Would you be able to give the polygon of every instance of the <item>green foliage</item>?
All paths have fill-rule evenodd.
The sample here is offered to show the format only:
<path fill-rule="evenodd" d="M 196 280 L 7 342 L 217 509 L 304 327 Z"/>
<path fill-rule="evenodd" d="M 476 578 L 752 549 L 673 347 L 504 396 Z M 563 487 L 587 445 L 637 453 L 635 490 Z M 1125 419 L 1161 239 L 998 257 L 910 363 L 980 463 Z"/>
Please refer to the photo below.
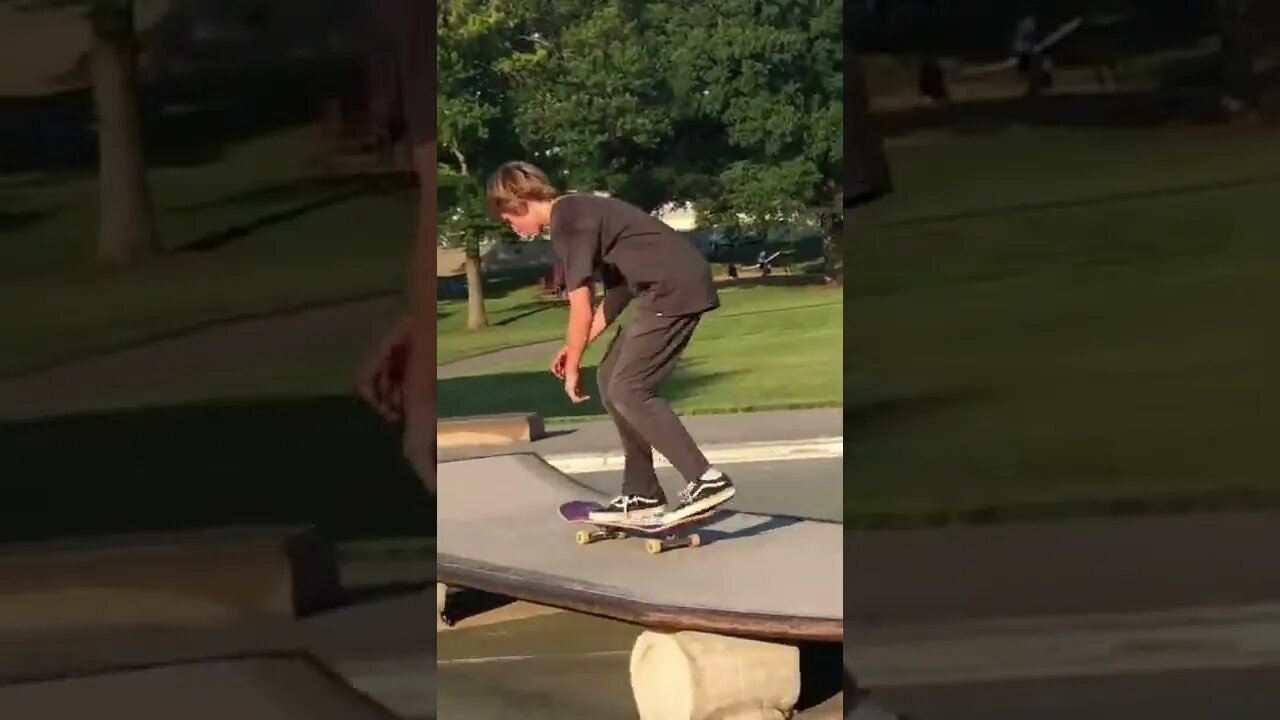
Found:
<path fill-rule="evenodd" d="M 437 102 L 440 220 L 440 240 L 442 245 L 461 246 L 476 254 L 480 241 L 499 232 L 501 228 L 486 215 L 482 177 L 496 165 L 520 154 L 511 129 L 513 123 L 508 88 L 498 67 L 511 52 L 511 44 L 518 26 L 501 3 L 490 0 L 441 0 L 438 5 Z"/>
<path fill-rule="evenodd" d="M 695 202 L 712 222 L 758 225 L 781 221 L 823 221 L 837 206 L 842 167 L 842 7 L 833 0 L 713 0 L 701 3 L 639 3 L 605 0 L 445 0 L 440 6 L 441 164 L 478 180 L 496 164 L 519 156 L 539 164 L 572 189 L 604 189 L 650 210 L 669 202 Z M 449 216 L 461 224 L 470 210 Z M 456 202 L 474 197 L 458 192 Z"/>

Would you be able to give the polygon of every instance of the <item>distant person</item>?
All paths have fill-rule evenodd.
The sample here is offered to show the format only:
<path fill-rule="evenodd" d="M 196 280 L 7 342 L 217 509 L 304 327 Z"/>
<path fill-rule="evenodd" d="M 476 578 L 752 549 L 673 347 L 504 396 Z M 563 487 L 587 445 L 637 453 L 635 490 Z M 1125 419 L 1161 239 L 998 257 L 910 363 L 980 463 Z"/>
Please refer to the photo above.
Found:
<path fill-rule="evenodd" d="M 1038 27 L 1036 15 L 1023 16 L 1016 26 L 1011 49 L 1016 61 L 1017 70 L 1027 81 L 1027 96 L 1034 96 L 1053 85 L 1053 66 L 1051 58 L 1038 47 Z"/>
<path fill-rule="evenodd" d="M 736 491 L 729 477 L 711 465 L 669 405 L 657 393 L 658 385 L 671 374 L 704 314 L 720 307 L 708 262 L 689 240 L 646 212 L 617 198 L 583 194 L 561 194 L 537 166 L 515 161 L 499 167 L 488 180 L 490 211 L 526 239 L 550 230 L 550 246 L 561 269 L 570 304 L 566 343 L 549 365 L 574 404 L 590 398 L 582 393 L 580 364 L 584 350 L 614 322 L 634 298 L 640 300 L 632 321 L 617 331 L 596 371 L 601 400 L 618 430 L 626 458 L 621 493 L 589 518 L 595 521 L 626 521 L 664 515 L 670 522 L 704 512 L 732 498 Z M 655 448 L 667 458 L 687 482 L 674 509 L 667 512 L 666 497 L 655 471 L 653 453 Z M 606 294 L 593 310 L 592 284 L 595 277 L 600 277 Z"/>
<path fill-rule="evenodd" d="M 781 251 L 776 252 L 769 254 L 767 249 L 762 249 L 757 256 L 757 265 L 763 278 L 772 274 L 772 262 L 781 255 Z"/>
<path fill-rule="evenodd" d="M 1020 74 L 1025 74 L 1030 72 L 1034 65 L 1033 56 L 1036 44 L 1037 20 L 1033 14 L 1022 17 L 1016 24 L 1011 44 L 1011 54 L 1016 60 L 1016 68 Z"/>

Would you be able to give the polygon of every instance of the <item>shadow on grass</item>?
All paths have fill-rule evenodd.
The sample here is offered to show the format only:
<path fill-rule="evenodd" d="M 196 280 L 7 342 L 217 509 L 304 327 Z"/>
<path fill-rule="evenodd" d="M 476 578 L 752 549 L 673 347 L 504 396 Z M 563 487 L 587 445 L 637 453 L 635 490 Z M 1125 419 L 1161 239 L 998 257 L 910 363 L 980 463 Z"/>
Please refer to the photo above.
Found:
<path fill-rule="evenodd" d="M 432 536 L 435 531 L 435 504 L 403 458 L 399 434 L 354 400 L 346 398 L 320 398 L 157 408 L 81 415 L 0 425 L 0 457 L 5 458 L 5 522 L 0 525 L 0 542 L 72 536 L 190 530 L 210 526 L 272 524 L 311 524 L 337 540 L 402 536 Z"/>
<path fill-rule="evenodd" d="M 514 314 L 492 324 L 495 326 L 505 326 L 515 322 L 546 311 L 556 309 L 562 309 L 568 305 L 564 303 L 547 301 L 549 302 L 529 303 L 523 304 L 512 309 Z"/>
<path fill-rule="evenodd" d="M 325 100 L 359 96 L 364 70 L 359 62 L 342 58 L 302 59 L 251 68 L 214 69 L 195 74 L 175 74 L 171 79 L 140 83 L 139 109 L 148 162 L 151 167 L 203 165 L 219 160 L 228 146 L 285 129 L 311 125 L 320 117 L 318 109 Z M 47 169 L 92 171 L 98 158 L 90 93 L 85 87 L 39 95 L 0 99 L 0 108 L 10 125 L 0 144 L 0 171 L 19 172 Z"/>
<path fill-rule="evenodd" d="M 37 211 L 16 211 L 18 212 L 0 210 L 0 233 L 20 230 L 40 222 L 52 213 Z"/>
<path fill-rule="evenodd" d="M 412 187 L 404 173 L 389 171 L 380 171 L 351 174 L 330 174 L 310 176 L 291 181 L 257 186 L 251 189 L 203 201 L 170 206 L 173 210 L 192 211 L 241 204 L 264 204 L 300 200 L 310 201 L 320 194 L 339 196 L 352 193 L 361 194 L 380 194 Z"/>
<path fill-rule="evenodd" d="M 1032 98 L 1017 97 L 957 102 L 944 107 L 916 107 L 898 110 L 881 110 L 876 113 L 877 125 L 886 136 L 905 135 L 931 130 L 973 134 L 1001 132 L 1019 126 L 1054 128 L 1140 128 L 1169 125 L 1206 124 L 1219 122 L 1225 119 L 1216 93 L 1210 88 L 1148 91 L 1049 95 Z"/>
<path fill-rule="evenodd" d="M 844 413 L 844 426 L 847 437 L 855 444 L 880 430 L 903 425 L 934 415 L 938 411 L 983 400 L 990 396 L 974 391 L 921 396 L 885 398 L 860 403 L 847 401 Z"/>
<path fill-rule="evenodd" d="M 484 287 L 486 300 L 495 300 L 504 298 L 513 293 L 521 291 L 535 286 L 540 278 L 548 274 L 548 268 L 539 266 L 513 268 L 504 270 L 484 270 Z M 443 276 L 441 280 L 460 284 L 465 288 L 466 280 L 465 273 L 448 276 Z"/>
<path fill-rule="evenodd" d="M 595 367 L 583 368 L 582 389 L 590 398 L 582 404 L 573 404 L 566 395 L 562 383 L 547 371 L 538 372 L 528 371 L 447 378 L 438 380 L 439 411 L 441 418 L 525 412 L 537 412 L 544 417 L 574 417 L 597 416 L 605 413 L 599 397 Z M 694 395 L 707 384 L 725 377 L 731 373 L 698 371 L 696 363 L 686 361 L 681 364 L 681 371 L 662 385 L 660 395 L 674 402 Z"/>
<path fill-rule="evenodd" d="M 336 205 L 359 197 L 388 193 L 388 188 L 372 191 L 366 187 L 355 187 L 304 202 L 286 209 L 266 213 L 247 221 L 233 224 L 223 229 L 206 235 L 181 247 L 178 252 L 208 252 L 217 250 L 236 241 L 244 239 L 265 228 L 291 221 L 315 211 Z"/>
<path fill-rule="evenodd" d="M 747 277 L 719 279 L 714 282 L 717 289 L 735 288 L 750 289 L 761 287 L 822 287 L 826 285 L 821 275 L 796 273 L 792 274 Z"/>

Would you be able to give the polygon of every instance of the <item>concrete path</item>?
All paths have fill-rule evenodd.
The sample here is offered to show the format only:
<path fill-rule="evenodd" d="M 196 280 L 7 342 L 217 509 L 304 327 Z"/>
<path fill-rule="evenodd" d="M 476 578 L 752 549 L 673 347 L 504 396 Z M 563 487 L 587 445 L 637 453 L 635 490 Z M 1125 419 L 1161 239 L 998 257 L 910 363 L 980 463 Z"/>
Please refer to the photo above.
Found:
<path fill-rule="evenodd" d="M 801 460 L 767 461 L 721 465 L 721 469 L 732 477 L 738 493 L 724 506 L 728 509 L 750 513 L 794 516 L 839 523 L 843 521 L 843 457 Z M 572 474 L 576 481 L 600 493 L 611 497 L 619 492 L 623 481 L 623 471 Z M 657 470 L 657 476 L 670 497 L 674 497 L 685 482 L 672 467 Z"/>
<path fill-rule="evenodd" d="M 825 408 L 821 409 L 767 411 L 749 413 L 687 416 L 681 419 L 694 438 L 704 449 L 756 447 L 756 460 L 796 459 L 797 455 L 784 449 L 796 445 L 814 447 L 807 459 L 841 456 L 843 452 L 842 442 L 832 442 L 843 435 L 843 408 Z M 608 460 L 621 458 L 620 443 L 615 426 L 607 420 L 550 427 L 547 438 L 538 441 L 501 446 L 450 449 L 441 452 L 442 461 L 512 453 L 534 452 L 568 473 L 610 471 Z M 564 467 L 569 461 L 577 465 L 571 469 Z"/>
<path fill-rule="evenodd" d="M 558 340 L 505 349 L 437 366 L 437 378 L 445 379 L 478 374 L 490 368 L 520 362 L 526 362 L 536 360 L 544 360 L 549 363 L 552 356 L 564 343 Z"/>
<path fill-rule="evenodd" d="M 395 318 L 401 306 L 399 300 L 388 296 L 257 319 L 232 321 L 145 344 L 92 356 L 15 378 L 0 379 L 0 421 L 34 418 L 96 409 L 96 399 L 129 397 L 132 392 L 144 394 L 157 386 L 188 384 L 204 376 L 216 376 L 230 368 L 251 368 L 266 363 L 277 365 L 293 362 L 302 367 L 319 353 L 331 354 L 334 348 L 357 354 L 372 346 Z"/>

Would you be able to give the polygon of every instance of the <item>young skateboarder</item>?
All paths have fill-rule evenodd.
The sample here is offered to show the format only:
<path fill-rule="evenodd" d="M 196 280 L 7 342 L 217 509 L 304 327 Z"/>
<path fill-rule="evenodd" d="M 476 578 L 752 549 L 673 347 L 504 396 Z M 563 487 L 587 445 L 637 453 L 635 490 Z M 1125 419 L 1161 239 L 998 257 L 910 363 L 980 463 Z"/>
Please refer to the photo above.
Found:
<path fill-rule="evenodd" d="M 704 313 L 718 308 L 719 302 L 707 261 L 691 243 L 645 211 L 614 198 L 582 194 L 561 194 L 540 169 L 521 161 L 504 164 L 490 177 L 487 190 L 491 211 L 522 237 L 530 238 L 549 228 L 551 245 L 561 272 L 570 307 L 565 345 L 551 361 L 551 372 L 563 381 L 566 393 L 575 404 L 589 399 L 581 391 L 580 364 L 585 348 L 611 325 L 634 298 L 638 300 L 633 320 L 617 331 L 597 370 L 599 397 L 619 431 L 625 455 L 624 480 L 620 495 L 590 518 L 601 521 L 631 520 L 662 515 L 672 521 L 695 515 L 730 499 L 736 491 L 729 477 L 711 466 L 673 411 L 655 390 L 670 375 Z M 665 494 L 654 469 L 653 452 L 655 448 L 672 463 L 687 483 L 675 508 L 667 512 Z M 599 277 L 605 289 L 604 299 L 593 309 L 593 283 Z"/>

